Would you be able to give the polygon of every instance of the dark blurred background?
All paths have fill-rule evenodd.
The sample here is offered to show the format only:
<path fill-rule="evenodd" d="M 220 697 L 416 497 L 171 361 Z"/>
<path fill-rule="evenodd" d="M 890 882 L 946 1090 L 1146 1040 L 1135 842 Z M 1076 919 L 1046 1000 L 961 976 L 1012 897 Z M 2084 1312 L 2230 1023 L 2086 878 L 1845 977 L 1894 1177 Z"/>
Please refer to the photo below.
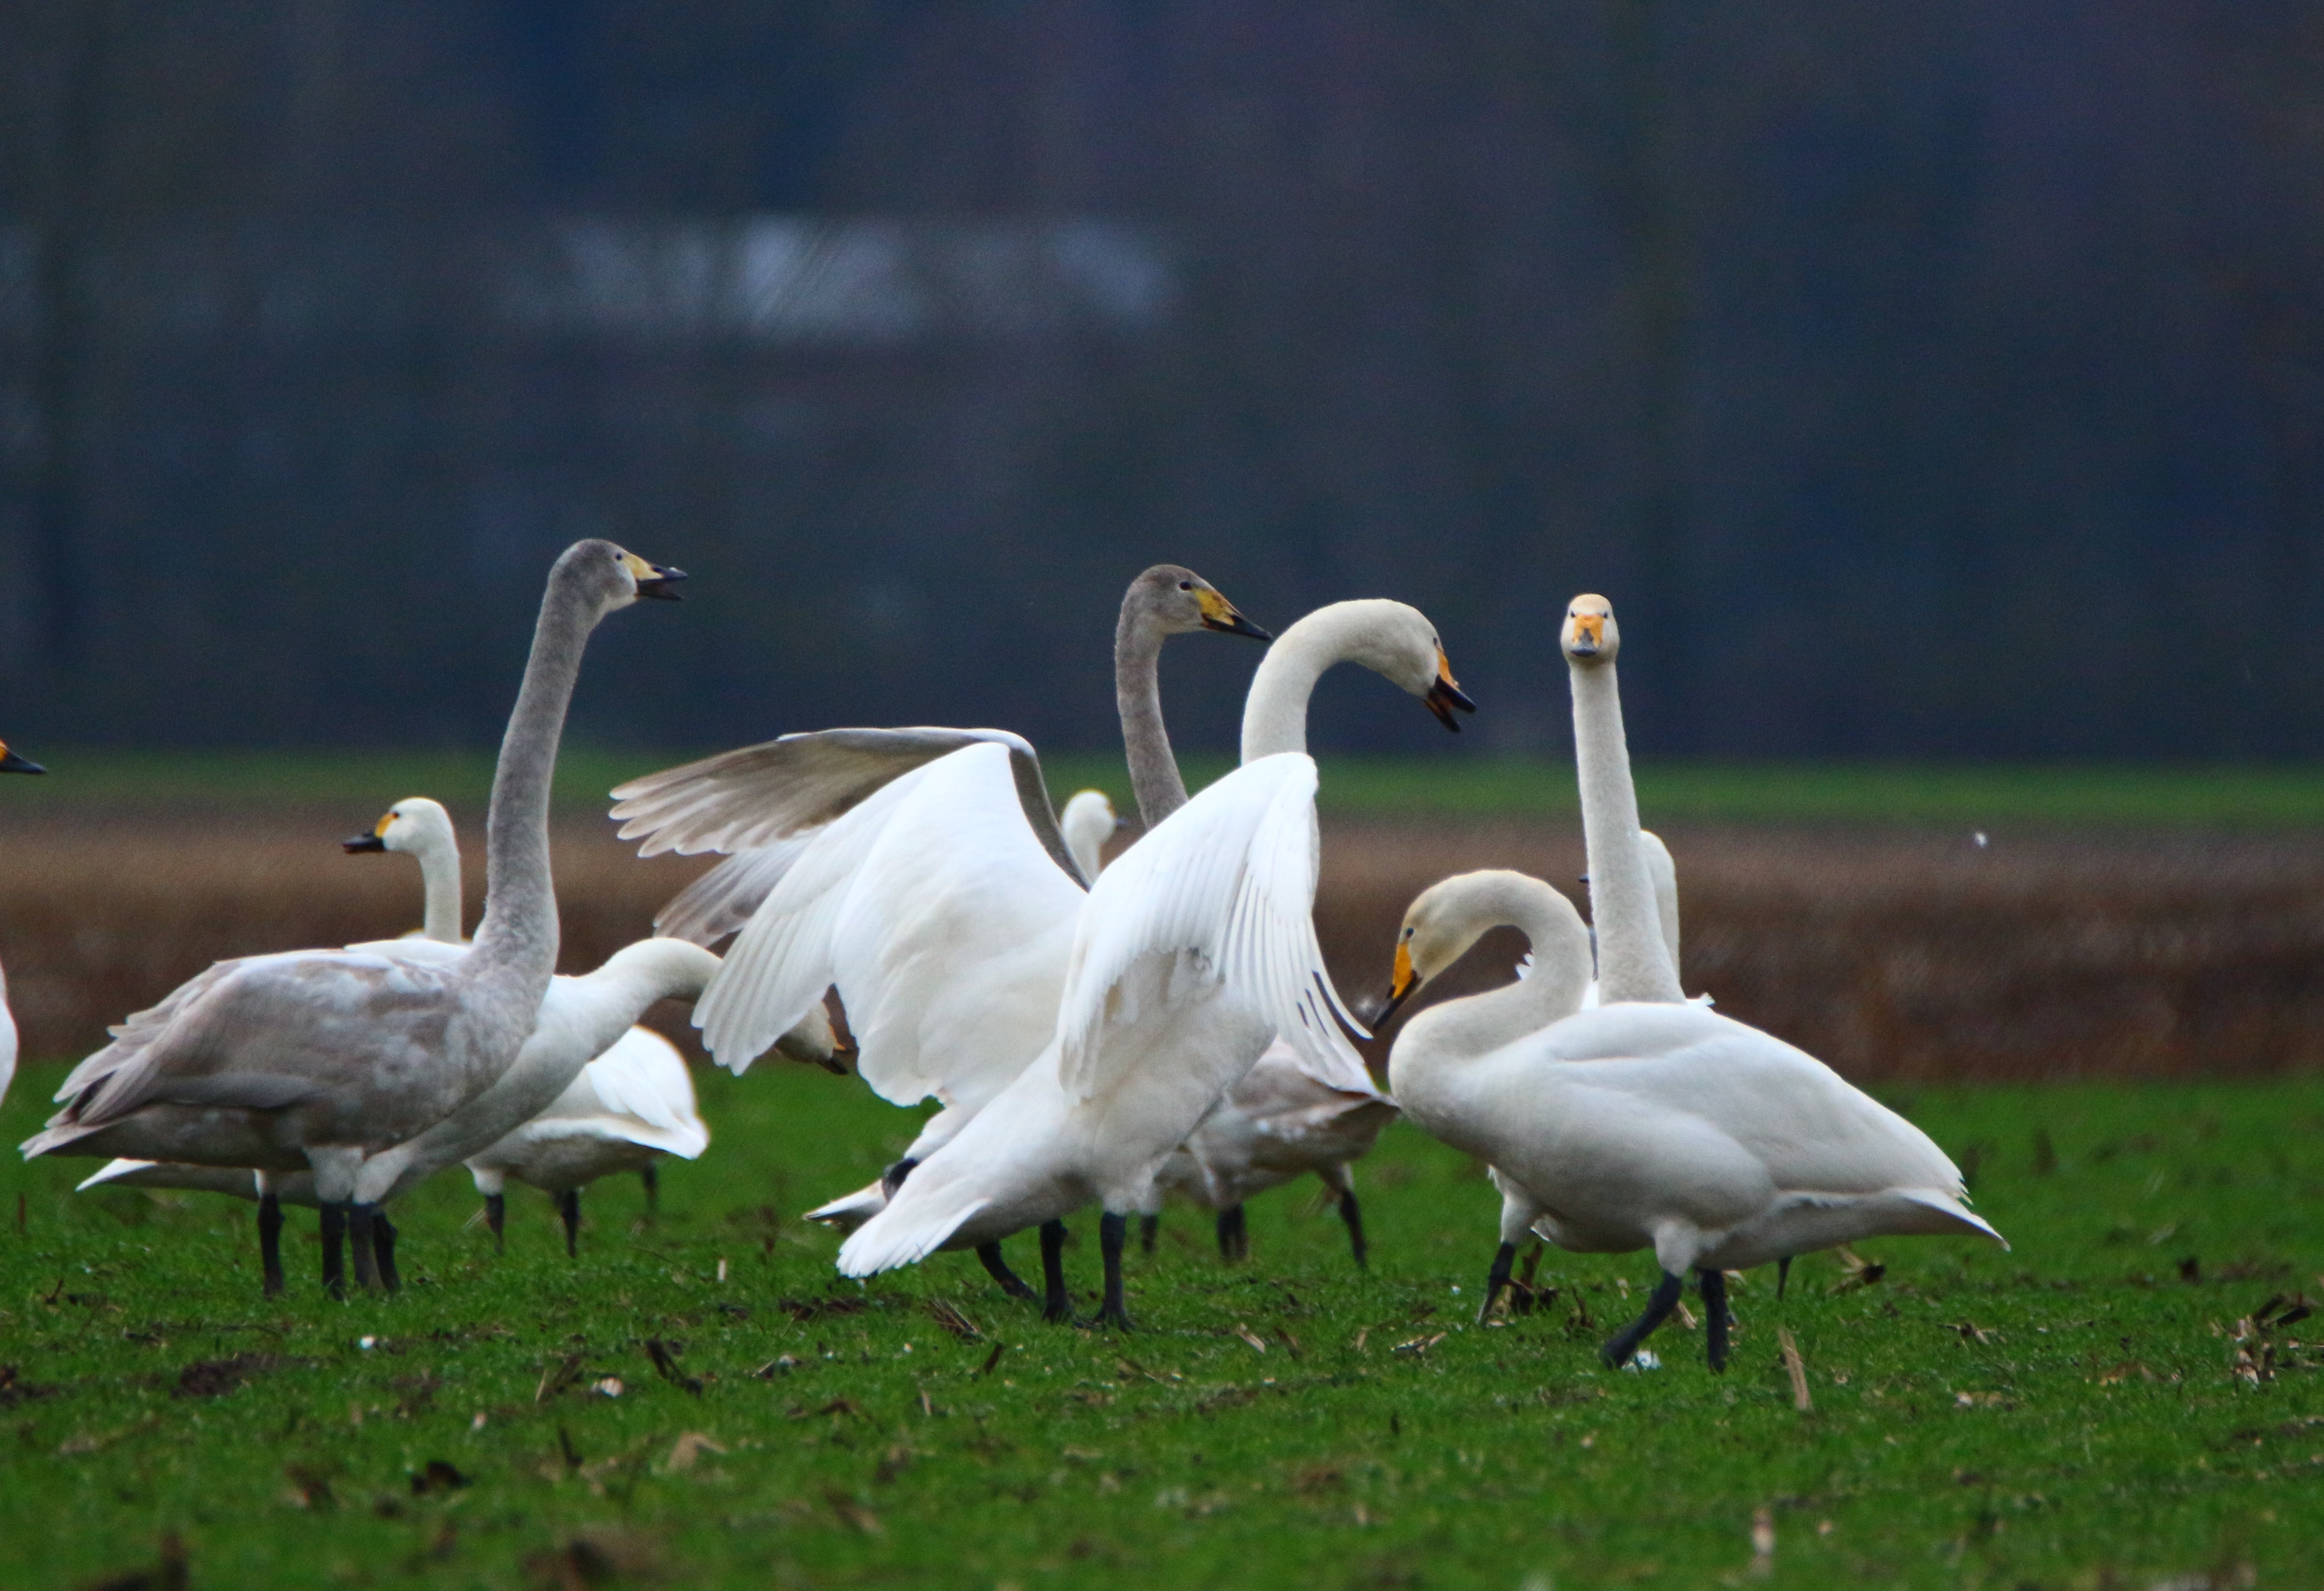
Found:
<path fill-rule="evenodd" d="M 696 571 L 687 607 L 607 627 L 577 720 L 599 741 L 712 747 L 834 722 L 996 722 L 1081 748 L 1112 738 L 1105 661 L 1120 585 L 1149 560 L 1192 563 L 1269 626 L 1335 597 L 1395 594 L 1427 610 L 1485 710 L 1466 749 L 1554 751 L 1566 711 L 1554 624 L 1572 591 L 1603 589 L 1624 614 L 1633 743 L 1655 754 L 2293 759 L 2324 748 L 2324 7 L 2271 0 L 1987 0 L 1393 4 L 1260 0 L 21 0 L 0 9 L 0 678 L 8 739 L 41 742 L 490 744 L 508 704 L 542 572 L 561 544 L 597 533 Z M 1169 665 L 1174 726 L 1190 746 L 1227 746 L 1255 648 L 1185 641 Z M 1393 751 L 1438 732 L 1374 686 L 1334 686 L 1319 703 L 1319 745 Z"/>

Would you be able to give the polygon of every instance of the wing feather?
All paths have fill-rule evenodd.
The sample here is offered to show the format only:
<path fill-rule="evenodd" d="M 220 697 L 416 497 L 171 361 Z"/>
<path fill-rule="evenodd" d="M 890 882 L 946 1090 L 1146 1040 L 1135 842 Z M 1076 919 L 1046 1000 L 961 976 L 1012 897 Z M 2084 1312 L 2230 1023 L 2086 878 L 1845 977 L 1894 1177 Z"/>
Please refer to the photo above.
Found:
<path fill-rule="evenodd" d="M 728 951 L 724 965 L 696 1009 L 709 1048 L 719 1062 L 739 1071 L 835 986 L 859 1046 L 857 1070 L 882 1098 L 908 1104 L 935 1092 L 953 1100 L 990 1096 L 1038 1055 L 1053 1031 L 1073 924 L 1084 896 L 1055 864 L 1025 821 L 1009 747 L 975 743 L 899 777 L 804 843 Z"/>
<path fill-rule="evenodd" d="M 1086 1100 L 1111 1086 L 1143 1047 L 1110 1048 L 1109 1040 L 1150 1016 L 1149 1001 L 1183 1006 L 1223 989 L 1273 1028 L 1308 1064 L 1327 1079 L 1360 1063 L 1340 1028 L 1364 1034 L 1333 987 L 1314 933 L 1312 915 L 1320 851 L 1314 815 L 1315 767 L 1304 754 L 1286 753 L 1251 762 L 1210 786 L 1141 840 L 1101 877 L 1081 917 L 1058 1017 L 1062 1082 L 1068 1094 Z"/>

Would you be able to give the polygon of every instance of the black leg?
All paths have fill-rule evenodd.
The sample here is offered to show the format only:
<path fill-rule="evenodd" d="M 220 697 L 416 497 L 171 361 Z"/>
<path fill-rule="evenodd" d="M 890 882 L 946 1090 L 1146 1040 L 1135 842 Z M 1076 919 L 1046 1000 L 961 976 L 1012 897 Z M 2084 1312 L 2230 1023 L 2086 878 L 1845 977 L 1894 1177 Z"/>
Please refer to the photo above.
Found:
<path fill-rule="evenodd" d="M 1698 1269 L 1700 1291 L 1706 1314 L 1705 1323 L 1708 1363 L 1713 1373 L 1723 1372 L 1728 1356 L 1730 1317 L 1728 1303 L 1724 1273 L 1712 1267 Z"/>
<path fill-rule="evenodd" d="M 1776 1296 L 1778 1301 L 1783 1299 L 1793 1256 L 1786 1255 L 1778 1260 L 1778 1288 Z"/>
<path fill-rule="evenodd" d="M 285 1290 L 281 1255 L 281 1235 L 283 1220 L 279 1198 L 269 1192 L 261 1198 L 258 1211 L 257 1227 L 262 1255 L 263 1285 L 265 1297 L 279 1296 Z"/>
<path fill-rule="evenodd" d="M 378 1287 L 379 1280 L 375 1264 L 374 1230 L 374 1222 L 378 1209 L 375 1205 L 358 1200 L 349 1205 L 348 1238 L 356 1285 L 366 1291 Z"/>
<path fill-rule="evenodd" d="M 1489 1267 L 1483 1298 L 1478 1311 L 1477 1320 L 1480 1324 L 1484 1322 L 1500 1294 L 1508 1286 L 1516 1253 L 1516 1244 L 1503 1241 L 1499 1246 Z"/>
<path fill-rule="evenodd" d="M 1680 1301 L 1683 1290 L 1683 1278 L 1665 1271 L 1644 1313 L 1601 1347 L 1601 1358 L 1609 1368 L 1618 1368 L 1628 1362 L 1646 1338 L 1671 1314 Z"/>
<path fill-rule="evenodd" d="M 1051 1323 L 1071 1323 L 1074 1316 L 1062 1264 L 1062 1254 L 1068 1234 L 1062 1220 L 1052 1220 L 1042 1225 L 1039 1230 L 1045 1283 L 1045 1320 Z"/>
<path fill-rule="evenodd" d="M 373 1218 L 375 1267 L 380 1283 L 386 1292 L 392 1293 L 400 1292 L 400 1278 L 395 1261 L 396 1229 L 383 1209 L 377 1209 Z"/>
<path fill-rule="evenodd" d="M 1242 1260 L 1248 1254 L 1247 1214 L 1244 1206 L 1239 1203 L 1222 1209 L 1216 1219 L 1216 1234 L 1222 1257 L 1231 1263 Z"/>
<path fill-rule="evenodd" d="M 639 1172 L 644 1191 L 649 1216 L 658 1218 L 659 1210 L 659 1182 L 658 1168 L 655 1163 L 649 1161 Z"/>
<path fill-rule="evenodd" d="M 496 1251 L 504 1252 L 505 1199 L 503 1194 L 494 1193 L 484 1196 L 484 1209 L 488 1226 L 495 1240 Z"/>
<path fill-rule="evenodd" d="M 1354 1261 L 1360 1269 L 1368 1268 L 1368 1246 L 1362 1225 L 1361 1215 L 1356 1194 L 1351 1189 L 1342 1194 L 1339 1203 L 1339 1213 L 1349 1232 Z"/>
<path fill-rule="evenodd" d="M 320 1206 L 320 1229 L 322 1244 L 322 1281 L 327 1294 L 335 1300 L 345 1297 L 344 1253 L 348 1209 L 346 1202 L 325 1201 Z"/>
<path fill-rule="evenodd" d="M 556 1204 L 563 1222 L 568 1257 L 577 1256 L 577 1237 L 580 1222 L 580 1208 L 578 1189 L 566 1191 L 555 1195 Z"/>
<path fill-rule="evenodd" d="M 1140 1251 L 1149 1255 L 1154 1251 L 1159 1221 L 1158 1215 L 1144 1215 L 1140 1220 Z"/>
<path fill-rule="evenodd" d="M 1127 1331 L 1136 1329 L 1126 1311 L 1123 1291 L 1122 1260 L 1127 1240 L 1127 1216 L 1106 1211 L 1101 1216 L 1100 1233 L 1104 1275 L 1104 1292 L 1097 1323 Z"/>
<path fill-rule="evenodd" d="M 977 1246 L 975 1252 L 978 1259 L 1008 1297 L 1027 1301 L 1037 1301 L 1038 1296 L 1007 1264 L 1000 1243 L 996 1242 Z"/>

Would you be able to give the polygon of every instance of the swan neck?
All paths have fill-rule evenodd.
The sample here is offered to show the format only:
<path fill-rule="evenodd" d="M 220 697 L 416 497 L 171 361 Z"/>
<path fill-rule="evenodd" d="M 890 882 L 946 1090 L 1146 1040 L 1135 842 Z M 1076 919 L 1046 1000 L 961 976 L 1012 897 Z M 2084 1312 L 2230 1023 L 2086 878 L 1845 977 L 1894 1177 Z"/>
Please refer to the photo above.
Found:
<path fill-rule="evenodd" d="M 562 729 L 588 637 L 598 615 L 563 560 L 552 572 L 540 610 L 522 682 L 500 750 L 487 814 L 487 905 L 475 940 L 475 962 L 480 968 L 512 962 L 547 983 L 558 951 L 558 919 L 550 866 L 548 830 L 551 786 Z"/>
<path fill-rule="evenodd" d="M 1590 881 L 1592 922 L 1596 930 L 1600 998 L 1606 1004 L 1626 1001 L 1678 1002 L 1683 999 L 1666 943 L 1639 836 L 1640 826 L 1614 665 L 1571 666 L 1578 779 Z"/>
<path fill-rule="evenodd" d="M 1395 1044 L 1391 1057 L 1391 1089 L 1402 1099 L 1416 1090 L 1425 1098 L 1432 1081 L 1466 1062 L 1479 1059 L 1565 1018 L 1578 1010 L 1590 976 L 1588 934 L 1571 906 L 1541 881 L 1513 875 L 1480 890 L 1474 904 L 1480 934 L 1496 926 L 1513 926 L 1526 936 L 1535 964 L 1526 977 L 1482 993 L 1442 1001 L 1415 1015 Z"/>
<path fill-rule="evenodd" d="M 1241 731 L 1240 760 L 1245 764 L 1282 752 L 1305 753 L 1308 706 L 1316 683 L 1329 667 L 1348 658 L 1360 637 L 1364 616 L 1355 604 L 1336 604 L 1309 614 L 1292 625 L 1268 648 L 1255 674 L 1247 698 Z"/>
<path fill-rule="evenodd" d="M 429 940 L 456 944 L 463 942 L 463 894 L 462 860 L 456 835 L 448 832 L 430 832 L 418 857 L 422 875 L 425 905 L 422 935 Z"/>
<path fill-rule="evenodd" d="M 1117 704 L 1128 767 L 1141 822 L 1150 831 L 1189 799 L 1164 724 L 1158 685 L 1158 659 L 1166 632 L 1135 589 L 1124 599 L 1118 622 L 1115 647 Z"/>

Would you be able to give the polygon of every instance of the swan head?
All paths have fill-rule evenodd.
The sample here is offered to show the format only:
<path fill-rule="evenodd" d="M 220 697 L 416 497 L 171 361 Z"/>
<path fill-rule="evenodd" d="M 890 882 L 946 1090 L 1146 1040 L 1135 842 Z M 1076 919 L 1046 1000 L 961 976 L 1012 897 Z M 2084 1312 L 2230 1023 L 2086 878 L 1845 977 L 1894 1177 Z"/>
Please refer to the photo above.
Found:
<path fill-rule="evenodd" d="M 1600 595 L 1587 593 L 1576 597 L 1569 603 L 1561 636 L 1562 647 L 1571 664 L 1588 666 L 1614 663 L 1619 648 L 1619 633 L 1609 602 Z"/>
<path fill-rule="evenodd" d="M 1389 997 L 1372 1024 L 1378 1029 L 1422 987 L 1459 961 L 1489 929 L 1517 925 L 1533 938 L 1536 963 L 1563 969 L 1579 945 L 1584 959 L 1573 993 L 1578 1002 L 1581 981 L 1587 980 L 1587 931 L 1570 901 L 1539 879 L 1508 869 L 1484 869 L 1444 878 L 1419 895 L 1408 908 L 1399 930 Z"/>
<path fill-rule="evenodd" d="M 1166 635 L 1207 630 L 1265 640 L 1274 639 L 1271 633 L 1245 618 L 1222 593 L 1194 571 L 1179 566 L 1164 564 L 1148 568 L 1131 584 L 1129 606 Z"/>
<path fill-rule="evenodd" d="M 680 600 L 674 585 L 687 577 L 682 570 L 651 562 L 607 540 L 591 538 L 574 544 L 559 557 L 552 580 L 560 577 L 576 583 L 585 598 L 600 615 L 624 607 L 641 599 L 672 601 Z"/>
<path fill-rule="evenodd" d="M 1104 792 L 1087 788 L 1075 794 L 1066 804 L 1059 818 L 1059 827 L 1065 844 L 1086 879 L 1093 882 L 1101 868 L 1103 846 L 1123 824 Z"/>
<path fill-rule="evenodd" d="M 399 801 L 382 816 L 369 832 L 344 840 L 342 848 L 348 853 L 384 851 L 423 855 L 446 846 L 457 847 L 451 818 L 444 806 L 430 798 L 414 796 Z"/>
<path fill-rule="evenodd" d="M 47 771 L 44 767 L 20 755 L 6 746 L 5 742 L 0 742 L 0 772 L 32 774 L 42 774 Z"/>
<path fill-rule="evenodd" d="M 1435 628 L 1423 612 L 1403 602 L 1382 599 L 1364 599 L 1331 604 L 1307 616 L 1292 628 L 1315 623 L 1342 630 L 1343 639 L 1339 658 L 1371 669 L 1424 702 L 1449 731 L 1461 730 L 1452 710 L 1474 713 L 1477 706 L 1459 687 Z"/>

